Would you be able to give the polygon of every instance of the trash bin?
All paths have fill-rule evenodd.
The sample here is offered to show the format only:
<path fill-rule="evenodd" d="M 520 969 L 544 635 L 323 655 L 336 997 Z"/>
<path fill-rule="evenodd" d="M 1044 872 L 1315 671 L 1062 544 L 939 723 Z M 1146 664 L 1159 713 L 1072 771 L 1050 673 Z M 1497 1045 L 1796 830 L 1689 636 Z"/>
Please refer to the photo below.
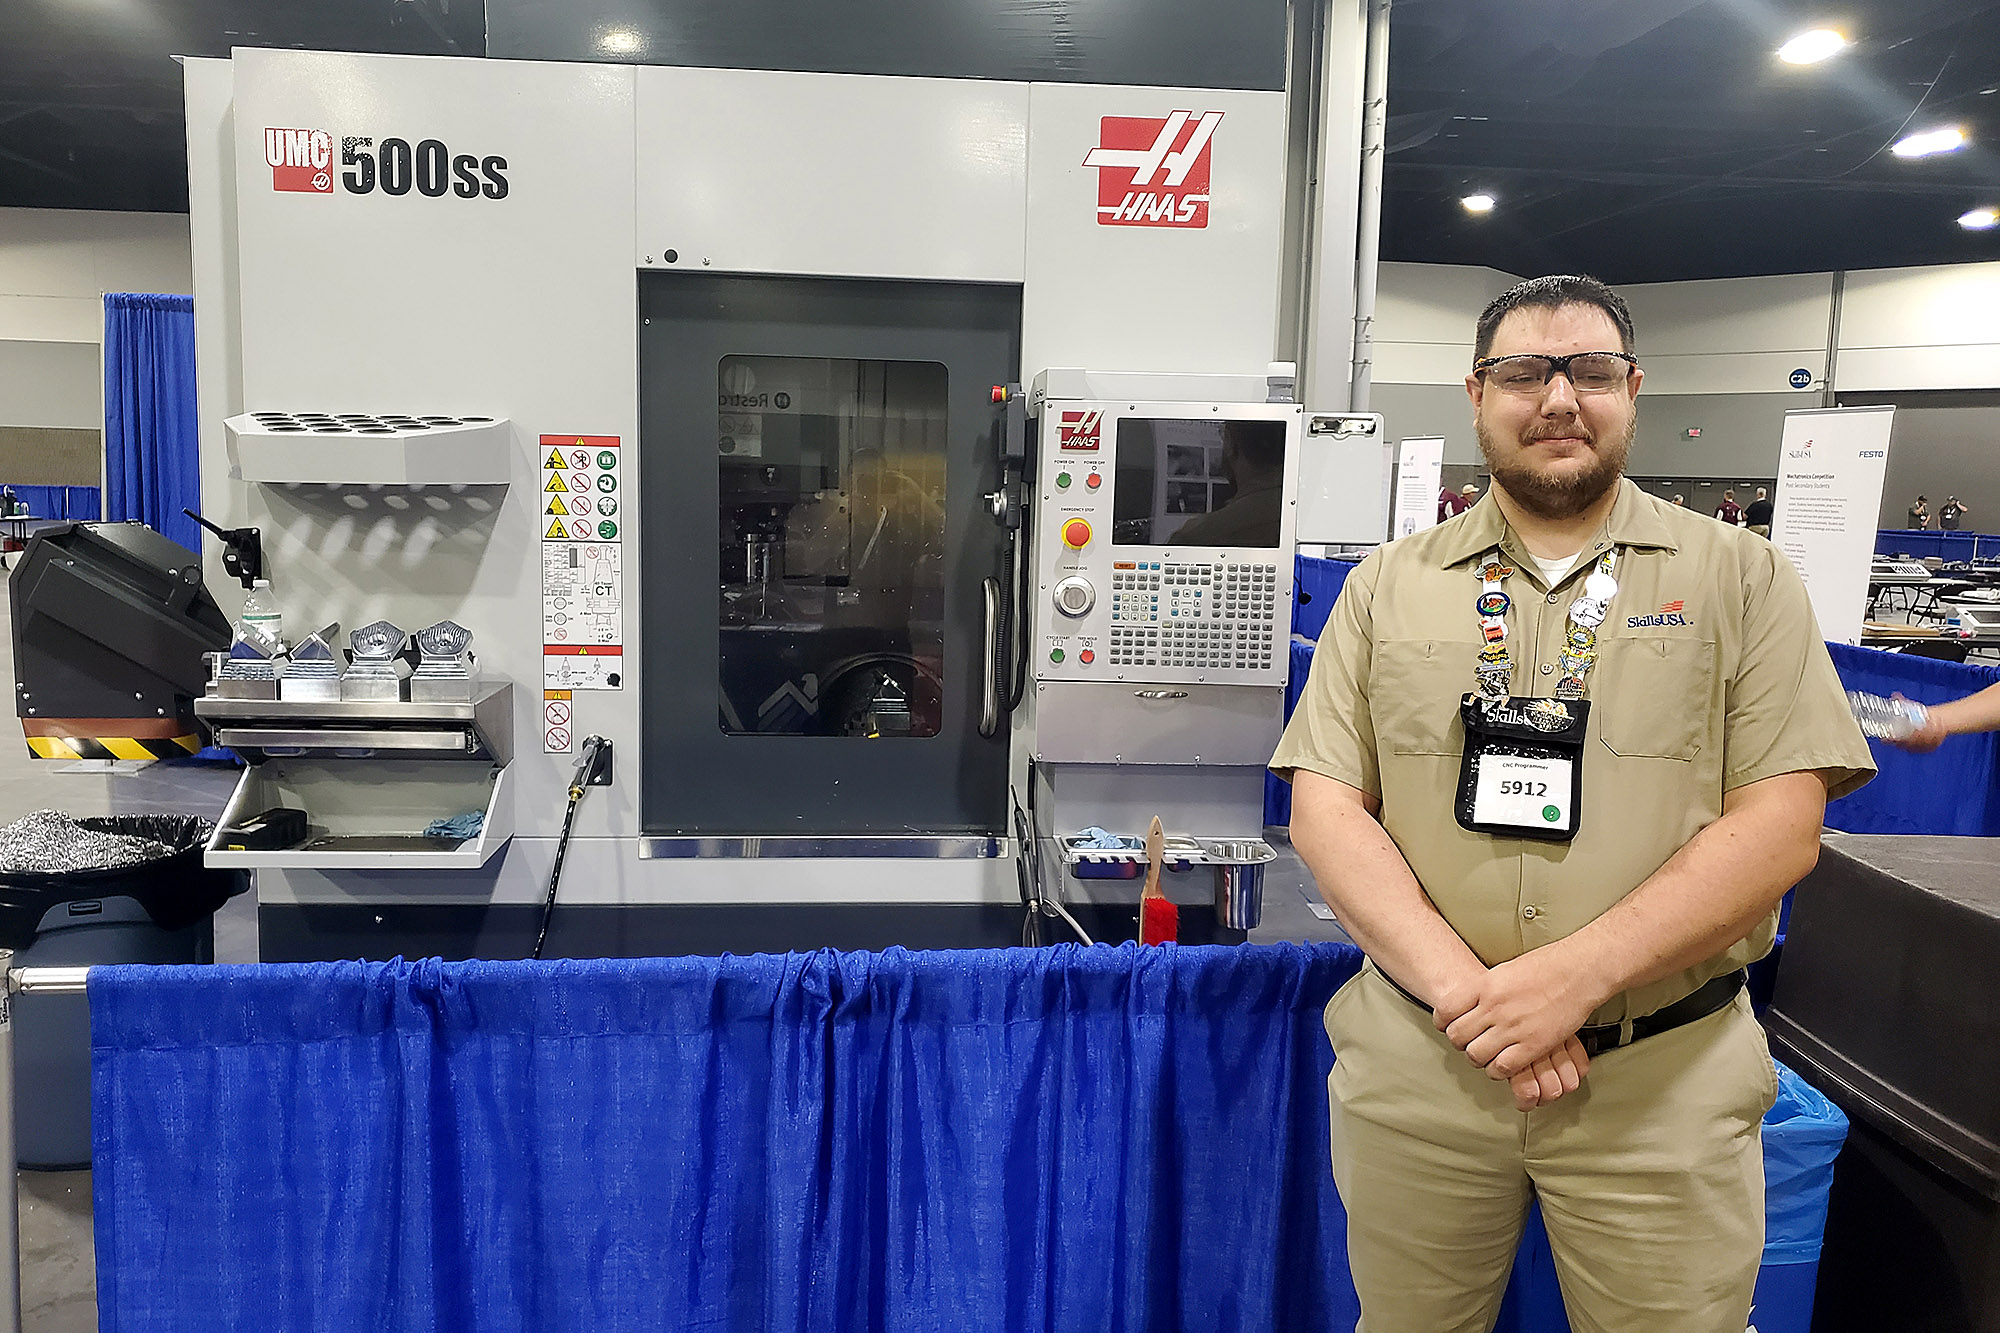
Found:
<path fill-rule="evenodd" d="M 1764 1120 L 1762 1136 L 1766 1183 L 1766 1240 L 1748 1328 L 1756 1333 L 1808 1333 L 1812 1323 L 1815 1285 L 1835 1162 L 1847 1135 L 1848 1120 L 1841 1110 L 1791 1070 L 1780 1063 L 1778 1099 Z M 1494 1333 L 1566 1333 L 1569 1328 L 1539 1207 L 1532 1209 Z"/>
<path fill-rule="evenodd" d="M 13 967 L 78 966 L 118 963 L 199 963 L 213 961 L 213 912 L 249 884 L 245 872 L 208 870 L 202 852 L 213 827 L 207 819 L 177 815 L 129 815 L 71 820 L 83 833 L 123 835 L 159 844 L 166 854 L 109 868 L 22 870 L 15 861 L 0 859 L 0 945 L 14 951 Z M 88 1166 L 91 1160 L 89 1015 L 86 996 L 22 994 L 13 999 L 18 1164 L 26 1168 L 61 1169 Z M 5 858 L 6 833 L 23 827 L 24 821 L 0 832 L 0 858 Z"/>

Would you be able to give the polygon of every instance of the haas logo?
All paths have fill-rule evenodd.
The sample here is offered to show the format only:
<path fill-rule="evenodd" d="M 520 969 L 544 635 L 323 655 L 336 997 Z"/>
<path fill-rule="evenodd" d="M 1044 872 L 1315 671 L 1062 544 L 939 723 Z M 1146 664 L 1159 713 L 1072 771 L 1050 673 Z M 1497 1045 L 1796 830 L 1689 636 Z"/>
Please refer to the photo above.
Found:
<path fill-rule="evenodd" d="M 1097 451 L 1100 447 L 1103 411 L 1065 411 L 1061 412 L 1058 424 L 1058 446 L 1061 451 Z"/>
<path fill-rule="evenodd" d="M 273 172 L 273 186 L 276 191 L 328 194 L 333 192 L 332 163 L 333 148 L 331 135 L 322 130 L 267 128 L 264 132 L 265 159 Z"/>
<path fill-rule="evenodd" d="M 1224 113 L 1177 111 L 1165 118 L 1104 117 L 1101 121 L 1099 146 L 1089 152 L 1082 164 L 1099 170 L 1097 220 L 1102 225 L 1205 228 L 1208 220 L 1211 167 L 1210 143 Z"/>

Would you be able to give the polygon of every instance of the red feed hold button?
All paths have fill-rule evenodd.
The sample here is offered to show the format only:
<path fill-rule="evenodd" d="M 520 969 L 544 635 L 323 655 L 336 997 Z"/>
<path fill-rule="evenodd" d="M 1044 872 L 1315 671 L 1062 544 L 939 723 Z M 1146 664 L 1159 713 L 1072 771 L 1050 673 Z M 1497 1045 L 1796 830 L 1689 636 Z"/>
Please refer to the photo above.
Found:
<path fill-rule="evenodd" d="M 1072 549 L 1082 549 L 1090 542 L 1092 534 L 1091 526 L 1087 521 L 1079 518 L 1067 521 L 1062 529 L 1065 545 Z"/>
<path fill-rule="evenodd" d="M 1090 649 L 1084 649 L 1079 654 L 1079 661 L 1085 665 L 1088 665 L 1094 662 L 1095 656 L 1094 651 Z"/>

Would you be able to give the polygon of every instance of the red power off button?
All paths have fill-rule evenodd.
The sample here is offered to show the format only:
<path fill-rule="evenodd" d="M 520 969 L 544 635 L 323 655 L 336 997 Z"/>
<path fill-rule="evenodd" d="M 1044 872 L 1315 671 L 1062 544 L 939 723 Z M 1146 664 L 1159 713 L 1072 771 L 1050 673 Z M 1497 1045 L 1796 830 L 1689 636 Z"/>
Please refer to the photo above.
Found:
<path fill-rule="evenodd" d="M 1089 544 L 1092 535 L 1091 525 L 1084 519 L 1072 519 L 1065 523 L 1062 532 L 1064 542 L 1069 548 L 1080 550 Z"/>

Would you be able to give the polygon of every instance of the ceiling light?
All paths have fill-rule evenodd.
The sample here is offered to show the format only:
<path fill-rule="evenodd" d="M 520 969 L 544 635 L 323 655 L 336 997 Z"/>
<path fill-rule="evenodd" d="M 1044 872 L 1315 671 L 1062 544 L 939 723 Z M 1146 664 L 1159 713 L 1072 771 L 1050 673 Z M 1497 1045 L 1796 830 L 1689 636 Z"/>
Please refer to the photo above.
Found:
<path fill-rule="evenodd" d="M 1993 208 L 1982 208 L 1969 211 L 1957 219 L 1959 226 L 1969 230 L 1988 230 L 2000 224 L 2000 211 Z"/>
<path fill-rule="evenodd" d="M 1481 193 L 1465 196 L 1460 201 L 1463 207 L 1469 212 L 1479 214 L 1490 212 L 1494 207 L 1496 202 L 1493 196 Z"/>
<path fill-rule="evenodd" d="M 605 31 L 598 39 L 598 45 L 603 52 L 610 54 L 633 54 L 640 50 L 643 43 L 640 33 L 628 28 L 613 28 Z"/>
<path fill-rule="evenodd" d="M 1914 158 L 1953 151 L 1963 146 L 1966 141 L 1964 133 L 1957 127 L 1946 127 L 1907 136 L 1895 143 L 1891 150 L 1897 157 Z"/>
<path fill-rule="evenodd" d="M 1780 59 L 1788 63 L 1802 65 L 1818 63 L 1836 54 L 1850 44 L 1842 34 L 1830 29 L 1817 29 L 1797 35 L 1779 48 L 1777 54 Z"/>

